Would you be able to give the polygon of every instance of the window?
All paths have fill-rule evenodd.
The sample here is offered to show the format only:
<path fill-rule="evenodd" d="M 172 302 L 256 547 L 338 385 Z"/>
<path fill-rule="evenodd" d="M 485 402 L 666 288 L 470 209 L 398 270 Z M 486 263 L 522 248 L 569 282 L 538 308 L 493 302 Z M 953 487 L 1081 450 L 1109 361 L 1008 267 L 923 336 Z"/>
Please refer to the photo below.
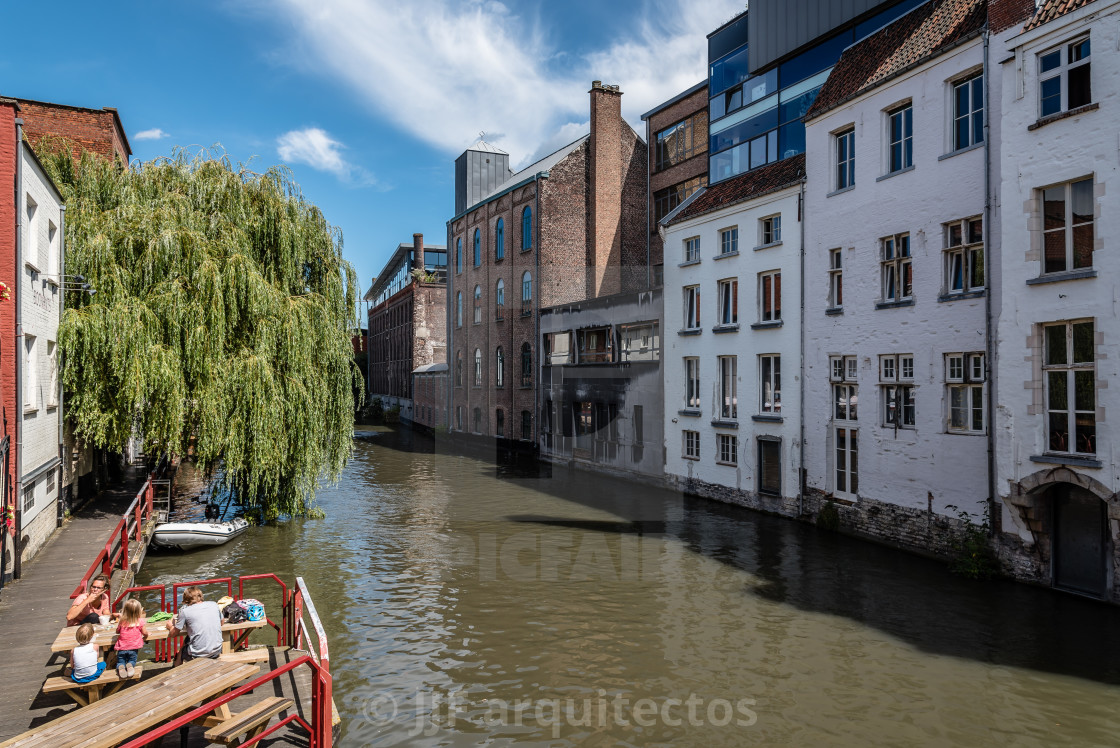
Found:
<path fill-rule="evenodd" d="M 558 333 L 548 333 L 544 335 L 545 347 L 545 361 L 551 365 L 560 365 L 572 363 L 571 332 L 566 331 Z"/>
<path fill-rule="evenodd" d="M 916 424 L 916 416 L 913 355 L 880 355 L 880 382 L 882 394 L 883 414 L 882 425 L 898 428 L 913 428 Z"/>
<path fill-rule="evenodd" d="M 495 312 L 496 320 L 501 321 L 504 319 L 504 308 L 505 304 L 504 293 L 504 279 L 498 279 L 496 287 L 496 293 L 495 297 L 496 303 L 496 308 Z"/>
<path fill-rule="evenodd" d="M 948 411 L 947 430 L 951 433 L 983 433 L 985 429 L 984 387 L 985 375 L 984 353 L 952 353 L 945 356 Z"/>
<path fill-rule="evenodd" d="M 57 343 L 54 341 L 47 341 L 47 356 L 49 365 L 50 379 L 49 388 L 47 392 L 47 408 L 57 407 L 58 403 L 58 380 Z"/>
<path fill-rule="evenodd" d="M 983 142 L 984 108 L 984 88 L 983 75 L 979 74 L 965 80 L 953 84 L 953 150 L 959 150 Z"/>
<path fill-rule="evenodd" d="M 477 387 L 482 385 L 482 357 L 480 349 L 476 348 L 474 355 L 474 385 Z"/>
<path fill-rule="evenodd" d="M 882 302 L 896 302 L 910 299 L 912 295 L 912 274 L 910 241 L 908 233 L 881 239 L 882 255 L 881 265 L 882 283 Z"/>
<path fill-rule="evenodd" d="M 496 414 L 496 435 L 499 437 L 505 437 L 504 420 L 504 411 L 501 409 L 496 409 L 495 416 Z"/>
<path fill-rule="evenodd" d="M 946 293 L 950 295 L 967 293 L 983 289 L 985 285 L 983 233 L 982 218 L 977 217 L 953 222 L 944 225 Z"/>
<path fill-rule="evenodd" d="M 700 435 L 698 431 L 686 430 L 682 432 L 682 455 L 684 459 L 697 460 L 700 458 Z"/>
<path fill-rule="evenodd" d="M 532 415 L 530 411 L 526 410 L 521 410 L 521 439 L 527 441 L 532 440 Z"/>
<path fill-rule="evenodd" d="M 480 407 L 475 407 L 472 412 L 473 420 L 473 433 L 482 433 L 482 415 Z"/>
<path fill-rule="evenodd" d="M 1039 83 L 1040 117 L 1044 117 L 1073 109 L 1091 103 L 1090 64 L 1090 40 L 1085 38 L 1039 55 Z"/>
<path fill-rule="evenodd" d="M 463 428 L 463 406 L 459 404 L 456 408 L 456 428 L 461 431 Z"/>
<path fill-rule="evenodd" d="M 732 466 L 737 464 L 737 436 L 733 434 L 717 434 L 718 463 Z"/>
<path fill-rule="evenodd" d="M 775 354 L 759 355 L 760 369 L 760 413 L 781 414 L 781 372 L 780 355 Z"/>
<path fill-rule="evenodd" d="M 474 267 L 478 267 L 481 263 L 481 248 L 480 231 L 476 228 L 474 233 L 473 256 Z"/>
<path fill-rule="evenodd" d="M 521 316 L 530 316 L 532 312 L 532 280 L 530 271 L 525 271 L 522 277 L 522 303 Z"/>
<path fill-rule="evenodd" d="M 858 498 L 858 429 L 845 426 L 834 428 L 834 491 L 839 497 L 854 499 Z"/>
<path fill-rule="evenodd" d="M 613 337 L 610 326 L 602 328 L 582 329 L 577 331 L 578 363 L 608 363 L 613 361 Z"/>
<path fill-rule="evenodd" d="M 1094 238 L 1094 212 L 1093 181 L 1092 177 L 1068 183 L 1042 189 L 1043 217 L 1043 273 L 1063 272 L 1068 270 L 1091 267 Z"/>
<path fill-rule="evenodd" d="M 759 300 L 759 322 L 775 322 L 781 320 L 781 271 L 770 271 L 758 274 Z"/>
<path fill-rule="evenodd" d="M 770 245 L 781 241 L 781 215 L 768 217 L 760 220 L 761 245 Z"/>
<path fill-rule="evenodd" d="M 462 291 L 456 293 L 456 327 L 462 327 L 463 313 L 463 300 Z"/>
<path fill-rule="evenodd" d="M 684 262 L 696 262 L 700 260 L 700 237 L 692 237 L 684 240 Z"/>
<path fill-rule="evenodd" d="M 854 143 L 855 129 L 851 127 L 835 135 L 836 172 L 835 185 L 836 191 L 854 186 Z"/>
<path fill-rule="evenodd" d="M 693 156 L 706 150 L 707 131 L 702 113 L 697 113 L 686 119 L 681 121 L 657 133 L 655 139 L 655 172 L 680 163 Z"/>
<path fill-rule="evenodd" d="M 522 232 L 521 251 L 529 251 L 532 247 L 532 211 L 529 206 L 525 206 L 522 212 Z"/>
<path fill-rule="evenodd" d="M 686 381 L 686 396 L 685 407 L 691 409 L 700 409 L 700 367 L 699 358 L 693 357 L 684 358 Z"/>
<path fill-rule="evenodd" d="M 737 419 L 737 356 L 721 356 L 718 357 L 720 384 L 720 417 L 724 419 Z"/>
<path fill-rule="evenodd" d="M 531 347 L 528 342 L 524 342 L 521 348 L 521 385 L 525 387 L 533 385 L 532 354 Z"/>
<path fill-rule="evenodd" d="M 24 403 L 26 409 L 34 409 L 38 407 L 38 353 L 35 336 L 25 335 L 25 348 L 24 377 L 25 382 Z"/>
<path fill-rule="evenodd" d="M 658 222 L 675 209 L 681 203 L 695 192 L 707 184 L 707 176 L 701 176 L 653 193 L 655 223 Z"/>
<path fill-rule="evenodd" d="M 773 495 L 780 495 L 781 487 L 781 442 L 775 439 L 759 438 L 758 443 L 759 448 L 758 466 L 759 478 L 758 483 L 760 492 Z"/>
<path fill-rule="evenodd" d="M 658 322 L 648 322 L 619 325 L 620 351 L 620 361 L 659 361 L 659 343 Z"/>
<path fill-rule="evenodd" d="M 720 231 L 721 242 L 720 247 L 720 255 L 726 255 L 738 252 L 738 231 L 737 227 L 731 227 Z"/>
<path fill-rule="evenodd" d="M 841 249 L 837 248 L 829 251 L 829 289 L 828 302 L 829 308 L 836 309 L 843 307 L 843 291 L 842 258 Z"/>
<path fill-rule="evenodd" d="M 463 362 L 462 351 L 456 351 L 455 370 L 455 386 L 460 387 L 463 385 Z M 461 417 L 460 420 L 459 426 L 461 429 Z"/>
<path fill-rule="evenodd" d="M 25 513 L 29 512 L 34 506 L 34 502 L 35 496 L 34 491 L 35 483 L 33 481 L 23 489 L 22 500 L 22 511 Z"/>
<path fill-rule="evenodd" d="M 723 326 L 738 325 L 737 307 L 738 297 L 738 288 L 737 279 L 733 278 L 718 281 L 719 315 L 718 324 Z"/>
<path fill-rule="evenodd" d="M 839 421 L 858 421 L 857 360 L 855 356 L 831 356 L 830 361 L 830 380 L 833 384 L 833 419 Z"/>
<path fill-rule="evenodd" d="M 496 377 L 496 387 L 500 388 L 504 386 L 504 354 L 502 346 L 498 346 L 495 353 Z"/>
<path fill-rule="evenodd" d="M 455 258 L 455 270 L 457 274 L 462 272 L 462 237 L 456 239 Z"/>
<path fill-rule="evenodd" d="M 700 290 L 699 286 L 691 286 L 683 288 L 684 296 L 684 330 L 695 330 L 700 328 Z"/>
<path fill-rule="evenodd" d="M 1046 391 L 1048 449 L 1053 452 L 1096 454 L 1095 356 L 1094 320 L 1082 320 L 1044 326 L 1044 360 L 1043 367 Z"/>
<path fill-rule="evenodd" d="M 888 157 L 888 173 L 893 173 L 911 167 L 913 163 L 912 131 L 913 133 L 912 108 L 911 104 L 906 105 L 893 111 L 888 114 L 888 140 L 889 144 Z"/>
<path fill-rule="evenodd" d="M 45 489 L 48 500 L 55 491 L 56 485 L 56 471 L 53 469 L 47 472 L 46 483 Z"/>
<path fill-rule="evenodd" d="M 496 221 L 495 232 L 495 259 L 501 261 L 504 257 L 504 220 L 500 218 Z"/>
<path fill-rule="evenodd" d="M 482 320 L 481 301 L 482 295 L 480 286 L 476 285 L 474 292 L 474 315 L 473 320 L 474 324 L 480 324 Z"/>

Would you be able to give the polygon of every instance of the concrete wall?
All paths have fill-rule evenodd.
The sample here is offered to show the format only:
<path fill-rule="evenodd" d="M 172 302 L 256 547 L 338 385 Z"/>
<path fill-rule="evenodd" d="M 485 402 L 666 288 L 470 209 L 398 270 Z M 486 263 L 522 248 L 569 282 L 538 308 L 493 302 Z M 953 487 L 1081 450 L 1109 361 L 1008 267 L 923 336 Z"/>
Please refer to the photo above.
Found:
<path fill-rule="evenodd" d="M 985 314 L 983 293 L 947 298 L 943 224 L 984 213 L 984 152 L 981 147 L 951 155 L 952 81 L 983 68 L 982 44 L 978 38 L 814 120 L 807 124 L 807 165 L 806 230 L 807 234 L 805 408 L 808 415 L 805 459 L 810 487 L 836 494 L 836 427 L 829 367 L 830 356 L 853 356 L 857 359 L 858 420 L 846 425 L 858 430 L 858 491 L 839 495 L 860 505 L 868 499 L 922 513 L 955 516 L 957 507 L 982 514 L 988 493 L 985 434 L 949 433 L 945 353 L 985 351 Z M 884 426 L 884 404 L 879 369 L 882 354 L 913 355 L 916 416 L 914 428 Z M 905 233 L 910 235 L 913 270 L 913 300 L 899 304 L 883 304 L 880 238 Z M 906 101 L 913 105 L 913 169 L 887 177 L 887 111 Z M 836 194 L 834 132 L 855 125 L 855 187 Z M 840 248 L 843 262 L 843 309 L 829 309 L 829 250 Z M 898 533 L 886 514 L 881 522 L 868 524 L 867 533 L 890 538 Z M 990 428 L 990 404 L 985 405 Z"/>
<path fill-rule="evenodd" d="M 796 515 L 800 460 L 799 433 L 801 228 L 799 218 L 799 187 L 793 187 L 670 226 L 665 232 L 665 303 L 664 408 L 666 420 L 666 476 L 683 489 L 713 498 Z M 759 497 L 759 440 L 776 440 L 780 447 L 780 492 Z M 781 369 L 781 411 L 764 413 L 760 375 L 760 355 L 780 355 Z M 770 271 L 781 272 L 781 324 L 760 323 L 759 274 Z M 736 418 L 723 419 L 720 411 L 719 356 L 736 355 L 738 404 Z M 718 281 L 735 278 L 738 282 L 738 324 L 730 329 L 719 324 Z M 699 286 L 701 295 L 700 332 L 684 334 L 684 287 Z M 686 356 L 700 360 L 700 406 L 687 403 Z M 718 458 L 717 437 L 720 433 L 738 437 L 736 465 L 723 464 Z M 761 246 L 761 218 L 781 215 L 781 242 Z M 737 225 L 740 248 L 736 256 L 720 257 L 720 232 Z M 699 432 L 700 454 L 696 460 L 685 456 L 684 431 Z M 684 241 L 692 236 L 700 239 L 700 262 L 684 263 Z"/>

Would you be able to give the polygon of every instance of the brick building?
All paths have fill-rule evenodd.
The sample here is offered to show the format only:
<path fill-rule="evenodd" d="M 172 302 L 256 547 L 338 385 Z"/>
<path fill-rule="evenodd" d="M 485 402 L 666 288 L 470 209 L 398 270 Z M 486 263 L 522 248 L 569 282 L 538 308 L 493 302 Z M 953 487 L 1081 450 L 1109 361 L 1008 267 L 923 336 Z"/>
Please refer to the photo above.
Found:
<path fill-rule="evenodd" d="M 448 425 L 447 392 L 449 377 L 449 368 L 445 362 L 421 365 L 413 371 L 413 426 L 421 431 L 433 432 Z"/>
<path fill-rule="evenodd" d="M 648 189 L 649 241 L 650 265 L 655 276 L 654 285 L 660 285 L 663 263 L 663 242 L 658 232 L 658 223 L 688 197 L 707 184 L 708 170 L 708 84 L 704 81 L 672 98 L 641 116 L 646 125 L 646 138 L 649 145 L 648 154 L 649 185 Z"/>
<path fill-rule="evenodd" d="M 537 444 L 539 434 L 536 414 L 540 413 L 540 308 L 644 290 L 649 286 L 646 233 L 646 145 L 621 116 L 621 90 L 594 81 L 590 93 L 590 133 L 515 174 L 510 174 L 507 154 L 480 140 L 457 160 L 456 189 L 457 214 L 448 222 L 449 262 L 448 306 L 451 389 L 450 425 L 453 432 Z"/>
<path fill-rule="evenodd" d="M 82 149 L 106 158 L 115 158 L 127 165 L 132 152 L 117 110 L 111 107 L 96 109 L 24 99 L 16 99 L 20 108 L 20 116 L 24 121 L 23 129 L 28 141 L 34 146 L 45 136 L 62 136 L 74 141 L 76 157 Z"/>
<path fill-rule="evenodd" d="M 424 245 L 423 234 L 413 234 L 413 244 L 400 244 L 381 273 L 374 280 L 364 299 L 371 304 L 368 314 L 368 370 L 367 391 L 370 398 L 379 398 L 386 409 L 399 407 L 401 418 L 406 421 L 413 421 L 413 370 L 418 367 L 446 361 L 445 323 L 447 254 L 444 246 Z"/>

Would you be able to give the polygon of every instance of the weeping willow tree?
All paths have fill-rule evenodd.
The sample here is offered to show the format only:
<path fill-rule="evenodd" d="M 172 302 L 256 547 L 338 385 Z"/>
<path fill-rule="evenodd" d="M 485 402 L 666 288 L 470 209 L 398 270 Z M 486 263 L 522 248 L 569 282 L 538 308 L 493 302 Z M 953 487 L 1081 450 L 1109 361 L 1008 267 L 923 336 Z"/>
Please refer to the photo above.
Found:
<path fill-rule="evenodd" d="M 62 381 L 68 394 L 66 414 L 78 438 L 97 447 L 121 451 L 135 431 L 143 437 L 147 451 L 185 454 L 191 446 L 201 466 L 215 468 L 244 504 L 260 506 L 267 516 L 307 514 L 320 480 L 336 481 L 349 455 L 354 406 L 351 331 L 355 328 L 356 274 L 342 256 L 342 236 L 302 194 L 286 169 L 277 167 L 257 174 L 222 157 L 177 155 L 127 168 L 86 153 L 74 160 L 69 143 L 58 141 L 41 146 L 46 167 L 66 200 L 66 272 L 83 275 L 96 294 L 68 292 L 58 340 L 63 356 Z"/>

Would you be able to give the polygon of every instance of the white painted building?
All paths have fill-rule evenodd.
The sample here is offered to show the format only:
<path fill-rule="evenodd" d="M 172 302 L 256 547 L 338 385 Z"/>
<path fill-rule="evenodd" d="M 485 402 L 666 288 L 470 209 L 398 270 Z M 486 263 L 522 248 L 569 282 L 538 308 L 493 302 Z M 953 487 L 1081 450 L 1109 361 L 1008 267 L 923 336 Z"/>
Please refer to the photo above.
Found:
<path fill-rule="evenodd" d="M 20 274 L 14 295 L 17 306 L 17 446 L 13 451 L 16 461 L 16 498 L 21 510 L 20 531 L 24 539 L 23 558 L 30 558 L 57 526 L 60 470 L 61 406 L 57 343 L 62 294 L 64 210 L 61 196 L 26 143 L 19 143 L 20 175 L 18 198 L 20 212 L 19 239 L 16 269 Z"/>
<path fill-rule="evenodd" d="M 665 254 L 663 351 L 666 474 L 670 482 L 691 493 L 787 514 L 797 514 L 800 460 L 800 305 L 801 251 L 800 200 L 805 157 L 798 155 L 715 185 L 695 194 L 662 221 Z"/>
<path fill-rule="evenodd" d="M 985 197 L 983 3 L 976 0 L 947 0 L 924 5 L 845 51 L 806 118 L 807 145 L 805 323 L 806 478 L 808 486 L 841 502 L 841 520 L 858 532 L 906 546 L 936 551 L 939 540 L 929 534 L 931 525 L 966 510 L 978 518 L 984 516 L 988 494 L 987 439 L 990 422 L 985 325 Z"/>
<path fill-rule="evenodd" d="M 1001 302 L 998 308 L 997 488 L 1001 502 L 1004 554 L 1014 561 L 1021 577 L 1120 603 L 1120 440 L 1111 438 L 1110 422 L 1120 410 L 1120 331 L 1116 303 L 1120 261 L 1115 237 L 1120 236 L 1120 178 L 1117 142 L 1120 119 L 1120 1 L 1044 2 L 1035 18 L 1015 31 L 992 55 L 1003 70 L 1002 105 L 1002 137 L 999 151 L 1002 231 Z"/>

